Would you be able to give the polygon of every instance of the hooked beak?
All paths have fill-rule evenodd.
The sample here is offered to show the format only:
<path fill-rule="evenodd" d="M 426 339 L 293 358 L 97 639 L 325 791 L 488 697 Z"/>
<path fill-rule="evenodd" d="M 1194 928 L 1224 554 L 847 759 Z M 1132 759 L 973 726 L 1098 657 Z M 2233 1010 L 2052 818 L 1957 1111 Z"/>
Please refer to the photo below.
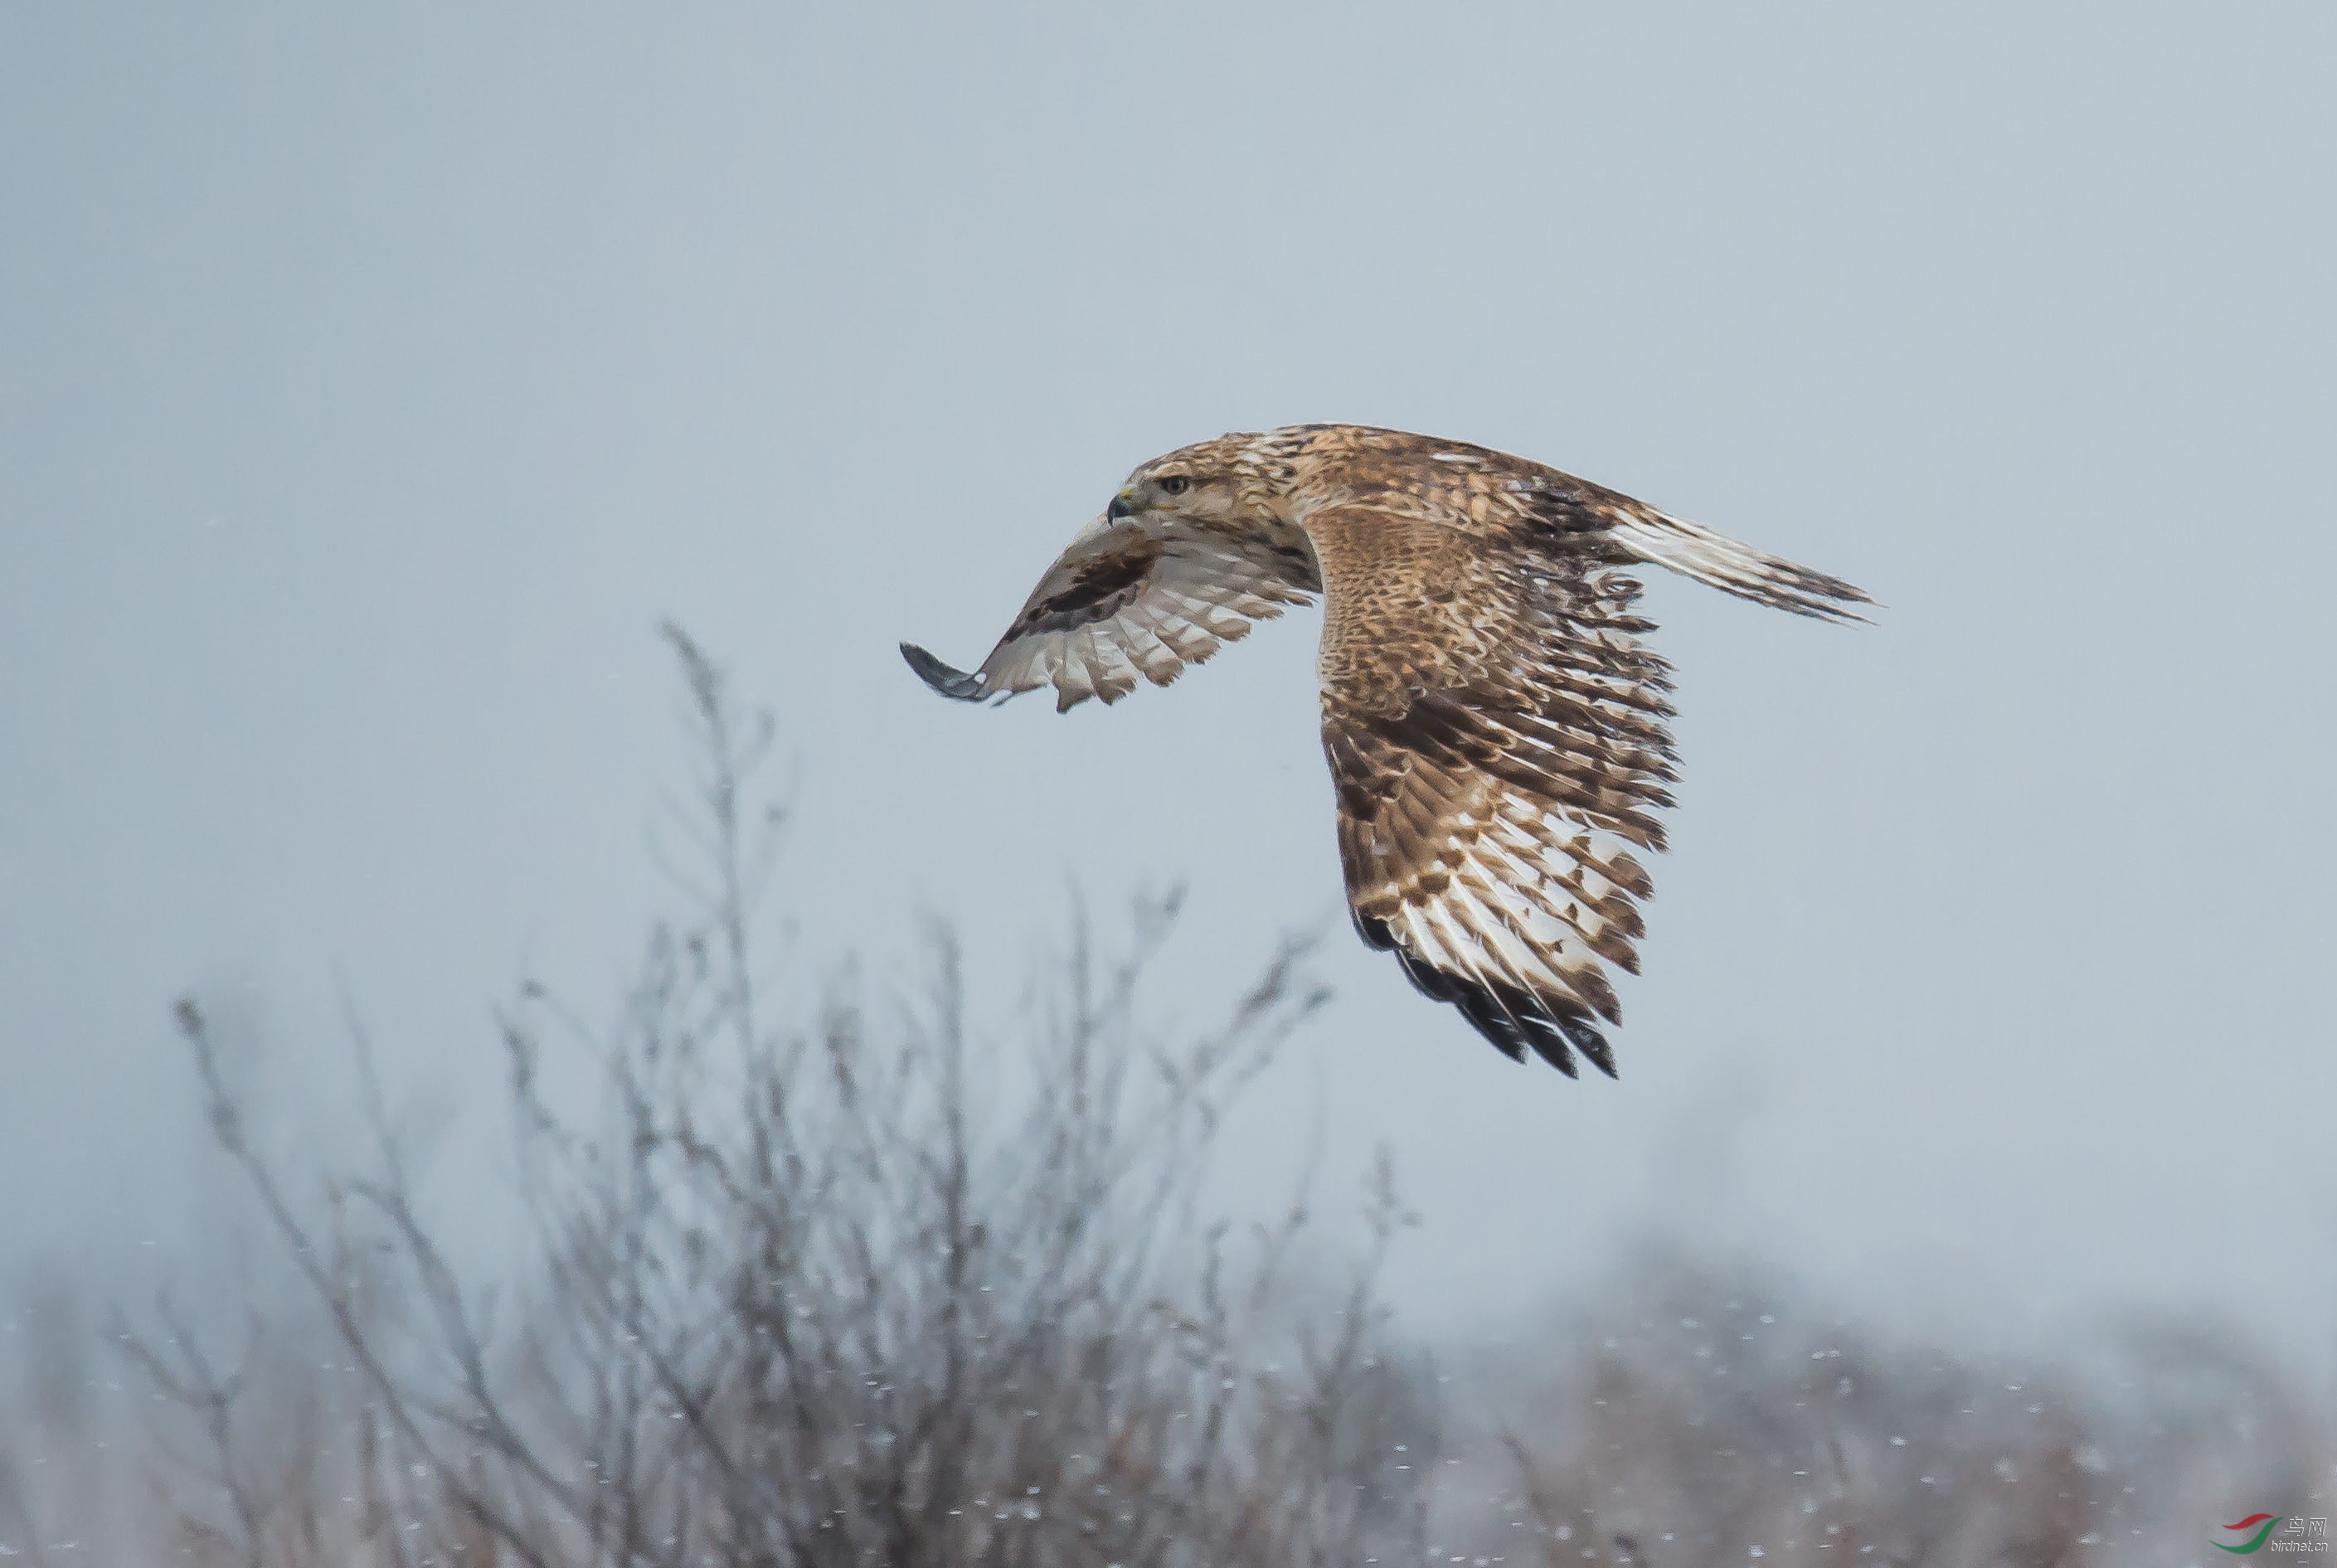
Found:
<path fill-rule="evenodd" d="M 1136 509 L 1131 503 L 1129 492 L 1124 490 L 1114 497 L 1107 509 L 1106 517 L 1111 522 L 1116 523 L 1134 516 Z"/>

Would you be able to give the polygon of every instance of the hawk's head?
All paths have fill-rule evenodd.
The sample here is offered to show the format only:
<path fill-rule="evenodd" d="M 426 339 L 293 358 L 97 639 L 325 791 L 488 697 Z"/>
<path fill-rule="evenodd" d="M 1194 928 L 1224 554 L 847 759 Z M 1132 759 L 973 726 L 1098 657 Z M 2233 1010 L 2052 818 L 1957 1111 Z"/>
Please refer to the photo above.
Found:
<path fill-rule="evenodd" d="M 1111 522 L 1156 516 L 1204 524 L 1255 525 L 1276 521 L 1260 492 L 1255 465 L 1247 462 L 1256 436 L 1247 433 L 1237 433 L 1183 447 L 1142 464 L 1133 471 L 1110 504 L 1106 515 Z"/>

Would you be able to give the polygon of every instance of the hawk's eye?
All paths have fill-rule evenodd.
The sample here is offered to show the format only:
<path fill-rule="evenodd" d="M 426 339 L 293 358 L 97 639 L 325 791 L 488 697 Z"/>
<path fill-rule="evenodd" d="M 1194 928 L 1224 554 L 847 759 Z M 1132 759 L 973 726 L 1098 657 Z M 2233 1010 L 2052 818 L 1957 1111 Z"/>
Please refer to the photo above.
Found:
<path fill-rule="evenodd" d="M 1190 480 L 1183 476 L 1168 476 L 1159 480 L 1159 487 L 1165 494 L 1174 497 L 1186 493 L 1190 487 Z"/>

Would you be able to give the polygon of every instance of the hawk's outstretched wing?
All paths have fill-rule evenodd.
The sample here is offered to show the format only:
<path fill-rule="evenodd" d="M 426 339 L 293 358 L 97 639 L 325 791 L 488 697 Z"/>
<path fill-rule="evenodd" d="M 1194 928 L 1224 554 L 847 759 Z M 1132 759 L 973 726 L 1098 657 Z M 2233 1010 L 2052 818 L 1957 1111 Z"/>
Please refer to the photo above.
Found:
<path fill-rule="evenodd" d="M 1577 1050 L 1611 1076 L 1614 1061 L 1598 1023 L 1620 1018 L 1605 963 L 1637 972 L 1634 941 L 1644 930 L 1634 902 L 1652 889 L 1631 848 L 1661 849 L 1664 836 L 1652 813 L 1670 803 L 1669 666 L 1637 640 L 1651 625 L 1631 612 L 1640 585 L 1559 536 L 1486 538 L 1357 508 L 1313 520 L 1328 594 L 1321 670 L 1324 742 L 1337 793 L 1338 835 L 1352 915 L 1366 943 L 1395 952 L 1408 977 L 1427 995 L 1454 1003 L 1479 1030 L 1514 1059 L 1530 1048 L 1571 1076 Z"/>
<path fill-rule="evenodd" d="M 1160 686 L 1248 632 L 1253 622 L 1278 616 L 1285 606 L 1310 604 L 1323 585 L 1305 534 L 1296 527 L 1220 529 L 1172 519 L 1112 519 L 1104 515 L 1087 526 L 1048 571 L 995 648 L 973 673 L 956 670 L 917 646 L 904 643 L 901 651 L 920 677 L 943 696 L 968 701 L 1009 696 L 1051 683 L 1060 712 L 1097 695 L 1109 704 L 1134 690 L 1139 674 Z"/>

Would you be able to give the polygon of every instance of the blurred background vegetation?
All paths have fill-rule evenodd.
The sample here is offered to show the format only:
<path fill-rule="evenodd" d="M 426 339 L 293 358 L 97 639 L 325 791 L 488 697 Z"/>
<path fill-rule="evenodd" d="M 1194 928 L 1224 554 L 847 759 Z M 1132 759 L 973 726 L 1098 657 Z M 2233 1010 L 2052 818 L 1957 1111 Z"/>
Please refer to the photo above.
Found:
<path fill-rule="evenodd" d="M 1 1328 L 0 1552 L 34 1563 L 187 1561 L 208 1564 L 1147 1564 L 1413 1563 L 2157 1563 L 2202 1556 L 2217 1524 L 2258 1509 L 2326 1514 L 2337 1444 L 2327 1405 L 2211 1323 L 2107 1323 L 2093 1346 L 2048 1361 L 1912 1340 L 1834 1314 L 1765 1265 L 1645 1237 L 1583 1272 L 1579 1290 L 1468 1337 L 1431 1341 L 1393 1317 L 1380 1292 L 1413 1223 L 1386 1158 L 1362 1174 L 1305 1170 L 1292 1194 L 1228 1207 L 1207 1180 L 1230 1111 L 1325 998 L 1295 937 L 1201 1008 L 1147 985 L 1178 900 L 1149 896 L 1110 918 L 1080 912 L 1012 1018 L 970 1018 L 953 933 L 929 922 L 914 973 L 774 986 L 768 946 L 783 803 L 766 797 L 774 726 L 675 630 L 697 769 L 677 820 L 679 913 L 656 922 L 612 1020 L 527 982 L 498 1014 L 510 1134 L 497 1191 L 445 1193 L 425 1180 L 433 1127 L 385 1096 L 360 1020 L 349 1025 L 366 1138 L 315 1169 L 254 1126 L 252 1071 L 232 1022 L 193 996 L 178 1004 L 191 1094 L 234 1176 L 229 1256 L 188 1256 L 156 1300 L 106 1302 L 54 1271 L 22 1284 Z M 450 1222 L 508 1209 L 508 1242 L 482 1256 L 447 1244 Z M 591 1066 L 582 1095 L 549 1092 L 551 1058 Z"/>

